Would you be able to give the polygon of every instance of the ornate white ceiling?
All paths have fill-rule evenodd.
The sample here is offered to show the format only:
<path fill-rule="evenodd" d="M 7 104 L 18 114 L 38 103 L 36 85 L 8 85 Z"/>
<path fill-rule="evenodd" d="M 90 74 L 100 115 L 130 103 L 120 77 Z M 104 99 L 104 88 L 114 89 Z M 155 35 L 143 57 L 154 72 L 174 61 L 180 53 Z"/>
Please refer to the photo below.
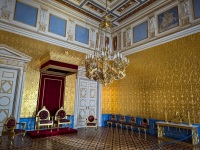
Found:
<path fill-rule="evenodd" d="M 108 0 L 108 2 L 107 2 L 110 20 L 116 24 L 120 23 L 129 18 L 129 17 L 142 10 L 145 8 L 158 0 Z M 84 14 L 92 19 L 94 19 L 98 21 L 102 20 L 105 14 L 106 4 L 106 0 L 53 0 L 51 1 L 55 1 L 80 13 Z"/>

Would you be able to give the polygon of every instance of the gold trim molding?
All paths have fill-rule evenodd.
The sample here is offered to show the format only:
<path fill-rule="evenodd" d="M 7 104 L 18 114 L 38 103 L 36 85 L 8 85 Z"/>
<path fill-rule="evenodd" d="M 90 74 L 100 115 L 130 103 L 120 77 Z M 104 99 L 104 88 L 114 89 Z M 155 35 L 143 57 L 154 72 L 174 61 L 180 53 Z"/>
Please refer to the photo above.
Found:
<path fill-rule="evenodd" d="M 48 60 L 52 60 L 62 62 L 71 64 L 76 65 L 77 65 L 77 66 L 81 64 L 81 58 L 73 55 L 69 54 L 69 51 L 59 52 L 54 51 L 50 50 L 50 52 L 45 56 L 40 59 L 40 63 L 42 64 L 48 61 Z"/>

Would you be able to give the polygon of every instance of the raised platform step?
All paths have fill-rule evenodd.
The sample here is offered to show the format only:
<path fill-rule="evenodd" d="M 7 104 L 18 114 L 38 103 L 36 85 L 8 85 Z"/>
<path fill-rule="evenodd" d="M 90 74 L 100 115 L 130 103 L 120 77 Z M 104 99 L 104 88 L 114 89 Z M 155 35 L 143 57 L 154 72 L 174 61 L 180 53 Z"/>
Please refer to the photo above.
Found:
<path fill-rule="evenodd" d="M 38 134 L 37 131 L 38 130 L 31 131 L 27 131 L 27 135 L 28 135 L 32 138 L 38 138 L 45 137 L 54 136 L 68 134 L 77 133 L 77 130 L 70 128 L 71 129 L 67 128 L 59 128 L 59 130 L 58 132 L 56 127 L 55 129 L 52 129 L 52 133 L 50 129 L 41 130 L 40 129 Z"/>

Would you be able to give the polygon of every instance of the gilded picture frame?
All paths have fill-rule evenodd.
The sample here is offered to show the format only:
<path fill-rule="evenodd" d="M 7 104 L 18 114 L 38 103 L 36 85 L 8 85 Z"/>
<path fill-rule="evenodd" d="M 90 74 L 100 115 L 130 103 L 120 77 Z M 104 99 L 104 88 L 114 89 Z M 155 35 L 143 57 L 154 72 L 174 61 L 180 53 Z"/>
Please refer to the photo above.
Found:
<path fill-rule="evenodd" d="M 178 26 L 179 26 L 179 21 L 178 10 L 178 6 L 176 6 L 158 15 L 158 31 L 159 33 L 169 30 Z"/>

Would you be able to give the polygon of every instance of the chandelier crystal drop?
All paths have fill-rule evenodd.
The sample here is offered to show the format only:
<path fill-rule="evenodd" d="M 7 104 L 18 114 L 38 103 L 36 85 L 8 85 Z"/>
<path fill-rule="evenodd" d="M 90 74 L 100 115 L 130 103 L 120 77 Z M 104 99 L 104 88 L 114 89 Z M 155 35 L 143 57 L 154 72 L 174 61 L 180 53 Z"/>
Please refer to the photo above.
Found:
<path fill-rule="evenodd" d="M 98 37 L 96 38 L 97 42 L 95 43 L 98 43 L 97 48 L 94 54 L 90 54 L 86 55 L 85 64 L 86 71 L 86 75 L 89 79 L 93 79 L 106 86 L 107 85 L 111 83 L 115 80 L 123 79 L 126 75 L 125 71 L 129 63 L 129 60 L 124 56 L 122 54 L 115 50 L 110 46 L 112 44 L 113 46 L 112 42 L 109 44 L 107 40 L 106 38 L 110 36 L 112 40 L 112 31 L 113 25 L 111 21 L 109 21 L 107 6 L 107 0 L 106 1 L 106 13 L 104 19 L 99 25 Z M 106 39 L 106 40 L 102 40 L 102 39 Z M 105 41 L 105 43 L 101 42 Z"/>

